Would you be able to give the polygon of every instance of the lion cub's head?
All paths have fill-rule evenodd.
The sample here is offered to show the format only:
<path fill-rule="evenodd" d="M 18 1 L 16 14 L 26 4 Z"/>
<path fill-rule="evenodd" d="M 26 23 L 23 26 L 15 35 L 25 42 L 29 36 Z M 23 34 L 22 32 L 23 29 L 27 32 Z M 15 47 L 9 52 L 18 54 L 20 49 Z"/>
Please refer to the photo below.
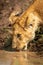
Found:
<path fill-rule="evenodd" d="M 28 42 L 29 42 L 34 39 L 35 35 L 35 32 L 37 29 L 41 20 L 40 17 L 36 11 L 31 11 L 25 18 L 23 17 L 22 17 L 18 16 L 20 17 L 16 16 L 18 17 L 14 16 L 11 15 L 10 18 L 11 24 L 12 22 L 16 24 L 13 25 L 14 28 L 13 35 L 12 47 L 20 50 L 21 49 L 27 49 L 27 46 Z"/>

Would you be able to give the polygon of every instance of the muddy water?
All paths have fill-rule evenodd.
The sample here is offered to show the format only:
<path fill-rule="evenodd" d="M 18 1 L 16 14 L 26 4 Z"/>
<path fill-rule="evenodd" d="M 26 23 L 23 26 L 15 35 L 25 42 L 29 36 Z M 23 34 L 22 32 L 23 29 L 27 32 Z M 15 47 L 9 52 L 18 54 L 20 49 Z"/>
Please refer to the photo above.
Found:
<path fill-rule="evenodd" d="M 43 56 L 37 55 L 36 53 L 32 52 L 26 52 L 28 51 L 22 52 L 13 52 L 1 51 L 0 49 L 0 65 L 43 65 Z"/>

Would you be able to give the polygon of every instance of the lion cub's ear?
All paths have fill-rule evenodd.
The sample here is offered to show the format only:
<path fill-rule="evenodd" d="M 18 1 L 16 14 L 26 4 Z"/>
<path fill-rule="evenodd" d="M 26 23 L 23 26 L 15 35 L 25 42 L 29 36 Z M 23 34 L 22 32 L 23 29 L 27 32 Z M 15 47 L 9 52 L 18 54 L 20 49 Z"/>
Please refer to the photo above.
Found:
<path fill-rule="evenodd" d="M 19 15 L 18 17 L 18 12 L 14 12 L 16 11 L 12 12 L 9 18 L 9 20 L 11 24 L 16 23 L 14 22 L 18 19 Z"/>

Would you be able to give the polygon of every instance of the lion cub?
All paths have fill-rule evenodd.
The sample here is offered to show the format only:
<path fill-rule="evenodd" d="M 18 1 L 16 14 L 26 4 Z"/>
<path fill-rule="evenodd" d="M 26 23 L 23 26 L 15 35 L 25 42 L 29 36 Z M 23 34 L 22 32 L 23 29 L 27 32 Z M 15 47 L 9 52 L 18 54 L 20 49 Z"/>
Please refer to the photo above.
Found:
<path fill-rule="evenodd" d="M 40 23 L 41 19 L 39 15 L 35 9 L 34 4 L 30 6 L 24 13 L 19 16 L 16 16 L 15 13 L 11 13 L 10 17 L 9 18 L 10 21 L 13 26 L 14 30 L 13 31 L 13 37 L 12 44 L 12 48 L 16 48 L 18 50 L 22 50 L 22 49 L 26 50 L 27 49 L 27 45 L 30 41 L 34 39 L 35 35 L 35 31 L 36 31 Z M 16 14 L 18 14 L 17 12 Z"/>

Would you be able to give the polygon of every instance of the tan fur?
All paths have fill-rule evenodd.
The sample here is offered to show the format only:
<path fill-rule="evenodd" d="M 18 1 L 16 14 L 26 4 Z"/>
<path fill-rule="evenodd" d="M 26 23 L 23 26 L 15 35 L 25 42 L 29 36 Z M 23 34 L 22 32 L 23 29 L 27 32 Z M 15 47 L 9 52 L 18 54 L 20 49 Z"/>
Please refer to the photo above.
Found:
<path fill-rule="evenodd" d="M 35 8 L 35 6 L 34 6 L 36 2 L 30 6 L 23 14 L 18 17 L 17 15 L 16 17 L 14 13 L 12 13 L 9 19 L 12 25 L 13 24 L 14 24 L 13 27 L 14 28 L 13 35 L 12 47 L 15 48 L 20 49 L 18 50 L 23 49 L 24 46 L 27 46 L 28 42 L 29 42 L 34 39 L 35 35 L 35 31 L 36 31 L 41 21 L 41 19 Z M 27 49 L 26 47 L 25 49 Z M 14 14 L 14 15 L 13 16 L 13 14 Z"/>

